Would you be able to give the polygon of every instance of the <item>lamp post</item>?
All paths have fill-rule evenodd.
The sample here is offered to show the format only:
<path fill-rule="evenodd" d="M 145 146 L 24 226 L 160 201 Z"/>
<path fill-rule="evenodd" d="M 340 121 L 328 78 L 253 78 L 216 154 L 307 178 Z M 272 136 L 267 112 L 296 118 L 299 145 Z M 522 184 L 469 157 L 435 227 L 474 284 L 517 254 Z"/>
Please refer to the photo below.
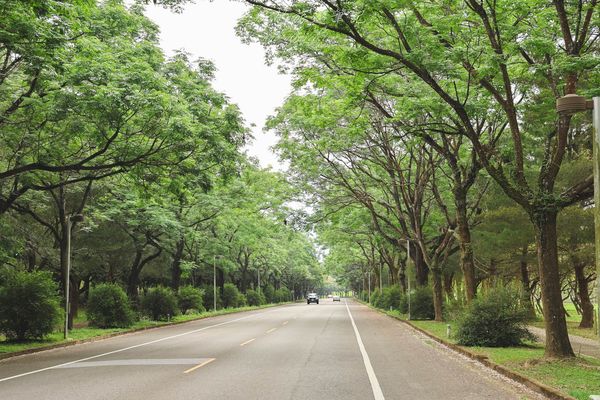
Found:
<path fill-rule="evenodd" d="M 411 318 L 411 295 L 410 280 L 410 276 L 408 273 L 409 266 L 410 260 L 410 240 L 406 239 L 407 258 L 406 265 L 406 274 L 405 272 L 407 282 L 408 290 L 408 320 L 412 319 Z"/>
<path fill-rule="evenodd" d="M 600 226 L 600 146 L 600 97 L 594 97 L 592 101 L 575 94 L 569 94 L 556 100 L 556 111 L 560 114 L 569 115 L 588 110 L 592 110 L 593 114 L 593 135 L 592 139 L 593 145 L 593 165 L 594 187 L 594 216 L 595 238 L 595 259 L 597 288 L 596 299 L 598 311 L 596 321 L 597 326 L 600 325 Z M 600 328 L 597 333 L 600 335 Z"/>
<path fill-rule="evenodd" d="M 73 222 L 83 222 L 83 215 L 79 214 L 74 215 L 70 215 L 66 217 L 66 222 L 67 228 L 66 235 L 66 240 L 67 264 L 65 280 L 65 320 L 64 335 L 64 339 L 68 338 L 69 319 L 70 303 L 70 279 L 71 257 L 71 233 Z"/>
<path fill-rule="evenodd" d="M 214 255 L 213 260 L 213 309 L 216 313 L 217 307 L 217 300 L 216 281 L 216 259 L 217 257 L 218 256 Z"/>

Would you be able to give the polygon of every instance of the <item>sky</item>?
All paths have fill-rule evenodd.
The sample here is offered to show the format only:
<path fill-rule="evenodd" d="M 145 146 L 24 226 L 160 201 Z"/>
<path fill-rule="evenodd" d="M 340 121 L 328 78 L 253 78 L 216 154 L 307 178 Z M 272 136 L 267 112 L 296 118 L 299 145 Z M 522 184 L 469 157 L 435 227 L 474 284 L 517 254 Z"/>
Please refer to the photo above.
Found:
<path fill-rule="evenodd" d="M 291 90 L 291 78 L 278 72 L 275 66 L 265 65 L 263 48 L 258 44 L 245 45 L 236 35 L 234 29 L 237 21 L 247 9 L 247 5 L 240 2 L 221 0 L 216 1 L 196 0 L 196 4 L 188 4 L 182 12 L 178 14 L 153 5 L 147 6 L 146 15 L 160 26 L 161 34 L 161 46 L 167 55 L 171 55 L 175 50 L 185 50 L 194 57 L 201 57 L 213 61 L 217 69 L 213 86 L 219 91 L 226 94 L 232 102 L 238 105 L 246 121 L 247 126 L 251 127 L 254 140 L 246 149 L 249 155 L 258 158 L 262 167 L 272 166 L 275 170 L 285 169 L 270 148 L 276 141 L 276 136 L 272 133 L 263 133 L 264 122 L 284 100 Z"/>

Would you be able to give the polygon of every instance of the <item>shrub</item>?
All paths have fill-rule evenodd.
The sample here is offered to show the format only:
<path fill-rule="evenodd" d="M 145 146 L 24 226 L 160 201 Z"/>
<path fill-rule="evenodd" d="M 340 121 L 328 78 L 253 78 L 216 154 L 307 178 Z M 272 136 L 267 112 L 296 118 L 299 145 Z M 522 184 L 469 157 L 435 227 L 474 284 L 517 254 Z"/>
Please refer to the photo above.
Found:
<path fill-rule="evenodd" d="M 433 293 L 431 287 L 420 287 L 412 291 L 410 295 L 411 311 L 410 319 L 433 319 L 435 316 L 433 301 Z"/>
<path fill-rule="evenodd" d="M 274 301 L 278 303 L 290 301 L 292 296 L 291 292 L 288 288 L 284 287 L 280 288 L 275 291 L 275 296 Z"/>
<path fill-rule="evenodd" d="M 265 302 L 266 303 L 274 303 L 275 301 L 275 290 L 273 286 L 271 285 L 267 285 L 262 292 L 264 294 Z"/>
<path fill-rule="evenodd" d="M 87 315 L 91 325 L 102 328 L 123 328 L 131 326 L 134 321 L 134 315 L 125 291 L 119 285 L 106 283 L 98 285 L 91 290 L 89 295 L 87 307 Z"/>
<path fill-rule="evenodd" d="M 205 310 L 203 303 L 203 292 L 199 289 L 192 286 L 184 286 L 179 289 L 177 297 L 179 308 L 182 312 L 186 313 L 190 310 L 195 310 L 198 312 L 204 312 Z"/>
<path fill-rule="evenodd" d="M 528 317 L 527 311 L 521 306 L 518 292 L 505 288 L 499 288 L 474 299 L 458 322 L 456 337 L 459 344 L 470 346 L 478 346 L 501 347 L 521 345 L 523 340 L 534 340 L 533 335 L 525 328 Z"/>
<path fill-rule="evenodd" d="M 36 271 L 32 272 L 18 271 L 13 270 L 4 274 L 0 288 L 0 331 L 9 339 L 23 340 L 33 338 L 42 338 L 52 332 L 61 319 L 61 310 L 59 304 L 58 289 L 49 272 Z"/>
<path fill-rule="evenodd" d="M 393 286 L 384 287 L 382 292 L 378 299 L 377 307 L 385 310 L 393 309 L 399 309 L 402 293 L 401 288 L 397 285 L 391 285 Z"/>
<path fill-rule="evenodd" d="M 214 288 L 211 286 L 205 286 L 203 290 L 203 296 L 202 296 L 204 308 L 207 310 L 213 310 L 214 306 L 213 297 L 214 292 Z M 218 309 L 223 307 L 222 299 L 218 288 L 217 289 L 217 307 Z"/>
<path fill-rule="evenodd" d="M 376 289 L 371 293 L 370 300 L 370 304 L 376 307 L 378 307 L 379 301 L 381 294 L 379 290 L 380 289 Z"/>
<path fill-rule="evenodd" d="M 248 305 L 247 299 L 245 295 L 243 293 L 239 292 L 238 293 L 237 306 L 235 307 L 244 307 Z"/>
<path fill-rule="evenodd" d="M 222 297 L 224 308 L 237 307 L 238 305 L 239 295 L 239 291 L 235 285 L 231 283 L 228 283 L 224 285 Z"/>
<path fill-rule="evenodd" d="M 175 315 L 178 313 L 177 302 L 177 298 L 171 289 L 159 286 L 151 289 L 142 298 L 141 302 L 142 310 L 154 320 L 163 320 Z"/>
<path fill-rule="evenodd" d="M 247 301 L 250 306 L 258 306 L 266 303 L 266 300 L 264 295 L 254 290 L 251 289 L 247 291 L 246 295 Z"/>

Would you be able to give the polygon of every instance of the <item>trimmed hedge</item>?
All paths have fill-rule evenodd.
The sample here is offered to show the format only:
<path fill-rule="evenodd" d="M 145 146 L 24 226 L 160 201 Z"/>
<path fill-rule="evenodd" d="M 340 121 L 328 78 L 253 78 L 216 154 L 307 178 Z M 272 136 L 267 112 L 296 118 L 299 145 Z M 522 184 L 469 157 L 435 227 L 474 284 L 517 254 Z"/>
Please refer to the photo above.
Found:
<path fill-rule="evenodd" d="M 141 302 L 142 310 L 154 320 L 163 320 L 175 315 L 178 313 L 177 298 L 171 289 L 160 286 L 158 287 L 152 288 L 142 297 Z"/>
<path fill-rule="evenodd" d="M 525 340 L 534 340 L 534 336 L 527 330 L 528 312 L 521 304 L 519 292 L 506 288 L 498 288 L 477 298 L 472 302 L 458 321 L 456 337 L 459 344 L 469 346 L 506 347 L 520 345 Z"/>
<path fill-rule="evenodd" d="M 135 318 L 125 291 L 120 286 L 115 284 L 105 283 L 92 288 L 90 292 L 87 307 L 87 315 L 91 326 L 95 326 L 101 328 L 125 328 L 132 325 Z"/>
<path fill-rule="evenodd" d="M 180 287 L 177 295 L 179 308 L 183 313 L 187 313 L 191 311 L 200 312 L 204 312 L 205 308 L 203 305 L 203 292 L 202 290 L 189 285 Z"/>
<path fill-rule="evenodd" d="M 57 284 L 53 281 L 50 273 L 45 271 L 36 271 L 32 272 L 13 270 L 3 274 L 0 289 L 0 331 L 9 339 L 15 339 L 21 341 L 27 339 L 40 339 L 51 333 L 61 320 L 61 310 L 59 304 L 58 289 Z"/>

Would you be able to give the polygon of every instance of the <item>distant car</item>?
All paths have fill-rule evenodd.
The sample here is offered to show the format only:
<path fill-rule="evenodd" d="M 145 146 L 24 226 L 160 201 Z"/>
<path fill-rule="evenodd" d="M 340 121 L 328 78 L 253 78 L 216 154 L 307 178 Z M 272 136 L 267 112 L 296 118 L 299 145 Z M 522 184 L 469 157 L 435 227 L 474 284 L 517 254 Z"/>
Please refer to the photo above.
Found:
<path fill-rule="evenodd" d="M 326 297 L 331 298 L 334 296 L 330 294 Z"/>
<path fill-rule="evenodd" d="M 307 304 L 314 303 L 319 304 L 319 298 L 317 294 L 315 293 L 309 293 L 307 297 Z"/>
<path fill-rule="evenodd" d="M 334 295 L 333 298 L 334 303 L 336 301 L 341 302 L 341 299 L 339 295 Z"/>

